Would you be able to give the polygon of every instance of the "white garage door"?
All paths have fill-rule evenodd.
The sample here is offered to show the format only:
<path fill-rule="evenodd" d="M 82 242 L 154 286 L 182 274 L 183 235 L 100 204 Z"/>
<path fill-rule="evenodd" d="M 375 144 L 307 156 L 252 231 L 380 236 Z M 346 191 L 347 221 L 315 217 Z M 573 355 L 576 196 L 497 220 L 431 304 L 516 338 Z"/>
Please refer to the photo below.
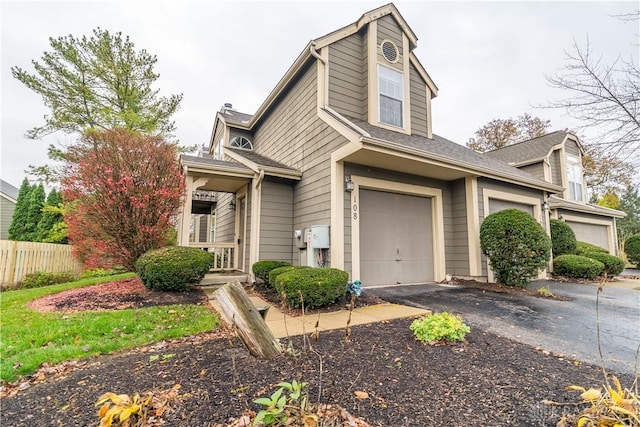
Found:
<path fill-rule="evenodd" d="M 370 190 L 360 190 L 360 254 L 361 279 L 364 286 L 375 286 L 402 283 L 424 283 L 433 281 L 433 249 L 431 209 L 432 200 L 429 198 Z"/>
<path fill-rule="evenodd" d="M 494 213 L 506 209 L 518 209 L 526 212 L 533 216 L 533 206 L 515 202 L 503 200 L 495 199 L 489 199 L 489 214 Z"/>
<path fill-rule="evenodd" d="M 567 221 L 566 222 L 574 232 L 577 240 L 593 244 L 609 250 L 608 228 L 603 225 L 589 224 L 577 222 Z"/>

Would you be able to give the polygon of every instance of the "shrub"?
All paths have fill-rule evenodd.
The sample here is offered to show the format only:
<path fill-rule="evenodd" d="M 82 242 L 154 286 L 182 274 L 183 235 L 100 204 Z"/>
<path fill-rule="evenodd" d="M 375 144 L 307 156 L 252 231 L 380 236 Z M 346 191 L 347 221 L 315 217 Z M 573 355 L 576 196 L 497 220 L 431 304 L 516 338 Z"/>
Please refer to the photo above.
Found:
<path fill-rule="evenodd" d="M 111 268 L 113 269 L 94 268 L 96 269 L 88 269 L 83 272 L 80 276 L 81 279 L 91 278 L 98 277 L 103 277 L 111 275 L 118 274 L 119 272 L 118 270 Z"/>
<path fill-rule="evenodd" d="M 442 341 L 456 342 L 464 339 L 465 335 L 470 332 L 469 326 L 465 324 L 460 316 L 453 315 L 447 312 L 443 312 L 439 314 L 430 315 L 414 320 L 410 326 L 417 340 L 428 343 Z"/>
<path fill-rule="evenodd" d="M 348 275 L 345 271 L 333 268 L 297 268 L 290 271 L 282 273 L 277 276 L 276 285 L 276 289 L 290 307 L 300 307 L 300 297 L 299 292 L 301 292 L 304 301 L 305 307 L 311 308 L 315 308 L 330 304 L 346 294 L 346 287 L 348 280 Z"/>
<path fill-rule="evenodd" d="M 568 224 L 562 221 L 555 219 L 550 219 L 550 227 L 553 257 L 565 254 L 574 254 L 576 250 L 576 239 L 575 234 Z"/>
<path fill-rule="evenodd" d="M 578 241 L 576 245 L 576 249 L 575 254 L 584 256 L 587 253 L 599 252 L 604 253 L 608 253 L 610 252 L 606 249 L 587 242 Z"/>
<path fill-rule="evenodd" d="M 191 284 L 199 283 L 212 266 L 213 260 L 213 254 L 198 248 L 171 246 L 149 251 L 139 257 L 135 264 L 136 271 L 144 284 L 148 289 L 166 291 L 182 291 L 189 290 Z"/>
<path fill-rule="evenodd" d="M 269 283 L 269 272 L 274 269 L 285 266 L 290 266 L 291 264 L 289 262 L 272 260 L 263 260 L 257 262 L 253 264 L 252 269 L 254 275 L 264 283 Z"/>
<path fill-rule="evenodd" d="M 583 256 L 596 260 L 604 264 L 604 271 L 602 271 L 608 275 L 606 276 L 615 276 L 621 273 L 624 269 L 625 262 L 620 258 L 612 255 L 608 253 L 598 252 L 593 252 L 589 253 L 585 253 Z"/>
<path fill-rule="evenodd" d="M 601 262 L 584 256 L 578 255 L 565 254 L 557 257 L 553 260 L 554 274 L 577 278 L 582 278 L 593 279 L 602 273 L 604 269 L 604 264 Z"/>
<path fill-rule="evenodd" d="M 268 275 L 268 284 L 275 289 L 277 277 L 281 274 L 295 269 L 313 268 L 308 266 L 294 266 L 290 265 L 276 268 L 270 271 Z"/>
<path fill-rule="evenodd" d="M 488 257 L 498 283 L 513 286 L 520 286 L 525 287 L 530 279 L 536 276 L 539 270 L 545 268 L 551 247 L 551 242 L 544 230 L 529 213 L 515 209 L 506 209 L 487 216 L 483 222 L 480 231 L 481 248 Z"/>
<path fill-rule="evenodd" d="M 24 279 L 14 288 L 19 289 L 23 289 L 38 288 L 46 286 L 71 282 L 72 282 L 78 279 L 73 273 L 67 272 L 37 272 L 26 275 Z"/>
<path fill-rule="evenodd" d="M 634 264 L 640 268 L 640 234 L 636 234 L 628 238 L 625 242 L 624 246 L 628 261 L 633 264 Z"/>

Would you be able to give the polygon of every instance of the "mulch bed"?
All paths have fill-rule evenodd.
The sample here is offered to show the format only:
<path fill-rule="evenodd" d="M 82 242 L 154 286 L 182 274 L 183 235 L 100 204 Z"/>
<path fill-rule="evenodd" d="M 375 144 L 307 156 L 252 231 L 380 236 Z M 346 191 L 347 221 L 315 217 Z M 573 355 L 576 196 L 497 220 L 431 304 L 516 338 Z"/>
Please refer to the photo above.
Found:
<path fill-rule="evenodd" d="M 452 345 L 425 345 L 415 341 L 409 328 L 411 318 L 352 327 L 350 342 L 345 343 L 343 330 L 321 333 L 311 352 L 299 336 L 291 338 L 293 351 L 271 360 L 259 360 L 250 356 L 238 339 L 223 331 L 155 345 L 120 354 L 94 358 L 58 375 L 42 375 L 37 383 L 1 401 L 0 425 L 17 426 L 98 426 L 98 419 L 94 403 L 105 392 L 133 394 L 147 390 L 167 390 L 179 383 L 178 399 L 162 417 L 167 426 L 222 426 L 248 409 L 259 410 L 252 400 L 270 394 L 278 382 L 296 379 L 309 382 L 310 400 L 340 405 L 352 414 L 375 426 L 430 426 L 441 425 L 464 426 L 554 426 L 562 414 L 577 410 L 574 406 L 560 407 L 544 405 L 542 400 L 577 401 L 576 393 L 564 390 L 570 384 L 597 387 L 603 383 L 602 371 L 596 367 L 567 360 L 474 328 L 464 343 Z M 631 386 L 632 377 L 620 376 L 624 386 Z"/>

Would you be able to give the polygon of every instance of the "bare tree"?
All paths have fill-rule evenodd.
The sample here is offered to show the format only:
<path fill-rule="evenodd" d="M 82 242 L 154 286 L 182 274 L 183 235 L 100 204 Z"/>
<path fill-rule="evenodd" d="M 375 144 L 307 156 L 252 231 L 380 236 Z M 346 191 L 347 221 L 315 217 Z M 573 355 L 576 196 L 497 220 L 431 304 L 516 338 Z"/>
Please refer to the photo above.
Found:
<path fill-rule="evenodd" d="M 572 52 L 565 51 L 567 63 L 556 76 L 544 75 L 552 87 L 564 90 L 568 94 L 565 98 L 551 102 L 546 107 L 563 109 L 572 117 L 580 121 L 579 130 L 584 131 L 588 129 L 592 131 L 589 145 L 597 145 L 607 152 L 623 160 L 638 163 L 640 148 L 640 70 L 633 58 L 625 59 L 619 56 L 610 64 L 605 63 L 601 56 L 595 55 L 587 39 L 584 49 L 575 40 Z M 640 11 L 630 15 L 625 15 L 623 19 L 628 21 L 640 19 Z"/>

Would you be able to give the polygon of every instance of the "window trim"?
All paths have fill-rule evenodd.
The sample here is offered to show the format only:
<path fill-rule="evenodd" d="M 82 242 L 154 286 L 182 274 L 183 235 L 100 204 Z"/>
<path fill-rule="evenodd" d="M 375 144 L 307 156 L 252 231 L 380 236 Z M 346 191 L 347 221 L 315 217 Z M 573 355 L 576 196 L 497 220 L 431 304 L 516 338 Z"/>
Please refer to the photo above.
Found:
<path fill-rule="evenodd" d="M 247 150 L 249 151 L 253 151 L 253 142 L 246 137 L 241 135 L 237 135 L 239 136 L 235 136 L 230 140 L 229 145 L 230 147 Z M 239 141 L 244 141 L 241 145 L 237 142 Z"/>
<path fill-rule="evenodd" d="M 584 194 L 583 170 L 580 158 L 567 153 L 566 157 L 567 191 L 568 199 L 573 201 L 584 202 Z M 579 188 L 579 195 L 578 193 Z"/>
<path fill-rule="evenodd" d="M 404 106 L 405 108 L 405 79 L 404 72 L 380 63 L 378 63 L 377 72 L 377 81 L 378 117 L 378 123 L 400 129 L 404 129 L 405 121 Z M 383 94 L 381 88 L 381 69 L 384 68 L 396 74 L 400 77 L 400 84 L 399 88 L 402 98 L 398 99 L 390 95 Z M 381 101 L 383 97 L 399 102 L 400 107 L 399 111 L 400 115 L 400 123 L 398 124 L 382 121 L 382 103 Z"/>

